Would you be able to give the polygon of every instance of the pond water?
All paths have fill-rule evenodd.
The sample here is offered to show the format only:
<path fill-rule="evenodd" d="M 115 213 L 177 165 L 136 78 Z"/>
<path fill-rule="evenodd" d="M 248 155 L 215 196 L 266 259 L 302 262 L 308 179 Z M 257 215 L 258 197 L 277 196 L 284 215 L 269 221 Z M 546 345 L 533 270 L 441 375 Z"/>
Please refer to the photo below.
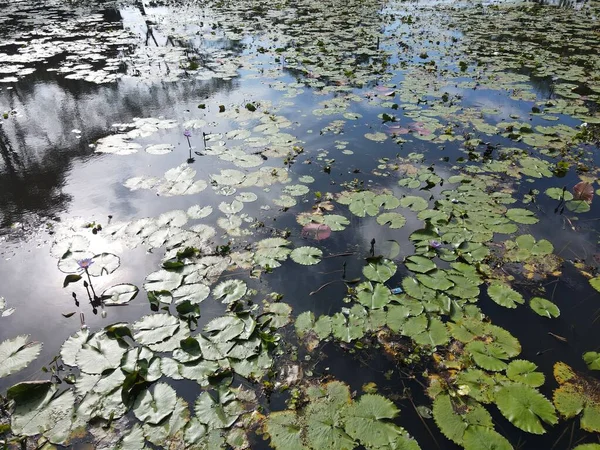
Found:
<path fill-rule="evenodd" d="M 411 449 L 600 449 L 600 387 L 595 370 L 600 370 L 600 220 L 598 167 L 600 142 L 600 2 L 344 1 L 22 1 L 0 1 L 0 401 L 0 440 L 11 448 L 140 449 L 144 448 Z"/>

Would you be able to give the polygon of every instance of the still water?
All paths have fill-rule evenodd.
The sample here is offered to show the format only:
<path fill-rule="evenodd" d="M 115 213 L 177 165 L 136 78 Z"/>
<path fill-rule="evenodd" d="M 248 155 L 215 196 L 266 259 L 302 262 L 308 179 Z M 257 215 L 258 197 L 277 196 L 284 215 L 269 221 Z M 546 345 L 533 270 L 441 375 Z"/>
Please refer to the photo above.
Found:
<path fill-rule="evenodd" d="M 26 368 L 0 379 L 1 392 L 18 382 L 49 379 L 46 368 L 66 339 L 85 326 L 93 333 L 117 322 L 132 324 L 152 312 L 146 291 L 171 290 L 144 288 L 146 278 L 180 250 L 190 246 L 227 261 L 214 280 L 202 281 L 213 293 L 201 296 L 197 282 L 187 294 L 159 304 L 167 310 L 186 297 L 201 305 L 197 332 L 227 309 L 215 292 L 217 284 L 234 279 L 253 290 L 239 297 L 260 306 L 263 315 L 276 300 L 290 305 L 292 313 L 278 328 L 279 345 L 268 349 L 274 364 L 259 377 L 242 376 L 234 366 L 234 383 L 256 391 L 262 415 L 290 408 L 297 392 L 300 415 L 310 422 L 306 387 L 336 380 L 346 383 L 357 400 L 374 389 L 402 410 L 394 421 L 424 448 L 482 448 L 446 438 L 424 389 L 438 377 L 453 377 L 468 369 L 499 373 L 460 348 L 448 322 L 459 323 L 456 313 L 426 304 L 427 331 L 433 336 L 434 322 L 443 327 L 442 338 L 415 346 L 411 332 L 391 326 L 390 308 L 357 302 L 364 280 L 407 291 L 407 278 L 449 301 L 477 304 L 484 320 L 508 331 L 521 343 L 518 358 L 533 362 L 546 378 L 539 390 L 550 402 L 558 385 L 551 371 L 559 360 L 595 379 L 581 355 L 598 350 L 599 293 L 591 286 L 599 268 L 598 146 L 600 135 L 599 3 L 591 2 L 516 3 L 353 1 L 132 2 L 47 0 L 43 2 L 0 1 L 0 275 L 0 295 L 7 302 L 0 323 L 0 342 L 24 334 L 43 345 L 40 354 Z M 509 421 L 497 402 L 462 393 L 467 410 L 477 401 L 487 405 L 491 426 L 516 449 L 575 448 L 577 444 L 598 442 L 597 434 L 579 429 L 580 417 L 543 421 L 546 434 L 538 436 Z M 82 283 L 62 287 L 67 273 L 78 273 L 75 260 L 104 253 L 117 256 L 92 283 L 97 294 L 121 283 L 140 287 L 136 298 L 121 305 L 91 304 Z M 359 320 L 347 309 L 362 304 L 364 314 L 385 310 L 389 321 L 362 332 L 348 321 L 346 339 L 337 334 L 311 342 L 298 337 L 293 323 L 301 313 Z M 89 434 L 68 440 L 47 437 L 50 442 L 78 448 L 96 441 L 96 448 L 113 448 L 141 417 L 135 410 L 121 419 L 110 440 L 86 425 Z M 480 291 L 475 296 L 456 295 L 457 280 L 444 287 L 455 261 L 476 268 Z M 206 387 L 199 382 L 170 378 L 164 366 L 157 379 L 170 384 L 190 406 Z M 263 418 L 250 425 L 240 419 L 235 427 L 247 431 L 251 448 L 269 448 Z M 420 247 L 411 235 L 430 222 L 437 231 L 456 220 L 462 224 Z M 288 240 L 291 248 L 310 248 L 277 258 L 279 247 L 259 256 L 261 241 L 275 237 Z M 541 317 L 529 305 L 534 297 L 548 299 L 561 310 L 558 318 Z M 413 269 L 404 259 L 416 253 L 436 261 L 438 270 Z M 481 185 L 481 201 L 457 199 L 456 185 Z M 374 208 L 348 196 L 355 191 L 391 196 Z M 521 234 L 551 245 L 513 255 Z M 486 289 L 499 283 L 518 294 L 516 305 Z M 174 437 L 160 441 L 145 430 L 154 448 L 185 448 Z M 368 276 L 364 266 L 392 264 L 390 277 Z M 480 214 L 491 201 L 503 221 L 490 225 Z M 290 366 L 299 367 L 304 376 L 280 390 Z M 358 447 L 384 448 L 348 434 Z M 433 212 L 447 210 L 462 204 L 439 223 Z M 79 375 L 77 367 L 62 367 L 57 376 Z M 301 434 L 307 449 L 326 445 Z M 225 436 L 232 426 L 205 426 Z M 447 363 L 454 358 L 472 361 L 453 367 Z M 491 391 L 516 380 L 502 378 Z M 73 236 L 83 236 L 86 245 L 73 244 Z M 510 358 L 485 354 L 497 363 Z M 518 207 L 518 220 L 505 209 Z M 345 448 L 334 439 L 327 448 Z M 364 260 L 381 254 L 382 261 Z"/>

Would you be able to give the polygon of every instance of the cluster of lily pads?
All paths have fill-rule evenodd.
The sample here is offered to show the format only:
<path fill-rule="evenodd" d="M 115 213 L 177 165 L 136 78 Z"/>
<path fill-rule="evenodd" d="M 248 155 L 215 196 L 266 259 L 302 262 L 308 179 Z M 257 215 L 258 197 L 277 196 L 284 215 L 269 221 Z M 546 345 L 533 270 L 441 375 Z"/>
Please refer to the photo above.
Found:
<path fill-rule="evenodd" d="M 241 57 L 228 50 L 214 50 L 206 67 L 182 66 L 187 57 L 180 47 L 137 48 L 130 59 L 132 68 L 161 61 L 177 66 L 164 80 L 176 80 L 192 71 L 198 79 L 234 77 L 240 65 L 266 80 L 285 99 L 276 106 L 266 101 L 217 108 L 221 119 L 237 125 L 227 132 L 212 132 L 206 115 L 182 123 L 190 149 L 224 167 L 203 181 L 189 162 L 167 170 L 161 178 L 141 175 L 123 181 L 130 190 L 153 190 L 161 196 L 196 196 L 198 204 L 157 216 L 114 223 L 99 232 L 104 239 L 165 251 L 159 269 L 147 275 L 144 287 L 152 313 L 132 323 L 115 323 L 95 332 L 84 328 L 65 341 L 59 354 L 63 367 L 51 381 L 20 382 L 6 391 L 12 440 L 41 436 L 38 445 L 71 444 L 99 423 L 117 431 L 104 447 L 126 450 L 149 448 L 249 448 L 252 429 L 264 433 L 273 449 L 330 449 L 415 449 L 419 446 L 397 422 L 398 409 L 391 400 L 370 392 L 356 398 L 342 381 L 305 380 L 299 388 L 301 402 L 283 411 L 269 411 L 260 381 L 275 378 L 284 329 L 292 320 L 292 306 L 270 298 L 261 304 L 241 271 L 254 276 L 285 269 L 287 259 L 304 266 L 319 264 L 325 253 L 317 245 L 300 245 L 286 232 L 235 247 L 217 245 L 221 237 L 232 243 L 245 242 L 263 224 L 244 209 L 261 196 L 281 188 L 271 201 L 285 213 L 314 194 L 317 202 L 295 216 L 304 236 L 321 242 L 351 225 L 373 220 L 382 232 L 400 232 L 412 218 L 422 224 L 408 236 L 415 251 L 399 259 L 400 246 L 376 254 L 373 245 L 359 281 L 348 280 L 347 308 L 317 317 L 311 310 L 298 314 L 294 321 L 297 338 L 313 353 L 324 341 L 362 346 L 370 337 L 400 339 L 418 356 L 392 351 L 396 364 L 425 371 L 433 418 L 442 435 L 466 449 L 511 449 L 515 443 L 497 430 L 490 412 L 496 409 L 518 430 L 541 435 L 560 420 L 579 416 L 582 430 L 600 433 L 599 380 L 556 361 L 555 378 L 559 384 L 551 401 L 539 391 L 546 379 L 532 361 L 521 360 L 521 343 L 482 312 L 487 301 L 515 310 L 527 302 L 534 313 L 552 320 L 561 312 L 542 290 L 521 293 L 514 282 L 560 276 L 564 262 L 550 242 L 526 228 L 540 221 L 534 207 L 537 192 L 520 195 L 520 183 L 553 178 L 576 166 L 581 183 L 571 190 L 560 184 L 546 189 L 543 194 L 558 203 L 555 211 L 571 223 L 590 210 L 598 173 L 590 156 L 573 151 L 588 148 L 592 136 L 586 132 L 600 121 L 596 113 L 598 66 L 586 49 L 599 47 L 581 20 L 600 11 L 593 1 L 588 11 L 554 10 L 537 6 L 489 5 L 468 8 L 436 5 L 418 10 L 374 2 L 345 2 L 343 16 L 331 3 L 304 0 L 291 9 L 264 1 L 214 2 L 211 10 L 179 15 L 175 23 L 147 10 L 157 34 L 176 35 L 192 44 L 253 36 L 258 49 Z M 311 114 L 332 119 L 320 132 L 339 134 L 363 117 L 352 108 L 376 108 L 382 121 L 364 134 L 364 146 L 429 144 L 441 150 L 452 146 L 460 156 L 444 177 L 416 151 L 397 158 L 382 158 L 372 175 L 383 181 L 373 188 L 346 186 L 342 192 L 315 195 L 311 190 L 312 176 L 296 176 L 289 168 L 304 151 L 291 118 L 281 111 L 308 88 L 320 97 Z M 132 284 L 117 284 L 96 295 L 91 278 L 113 273 L 122 263 L 116 254 L 91 252 L 89 239 L 80 230 L 74 236 L 58 239 L 50 251 L 67 277 L 64 286 L 83 280 L 90 299 L 104 306 L 132 303 L 140 289 Z M 176 147 L 163 141 L 147 145 L 135 141 L 160 136 L 181 125 L 175 120 L 146 118 L 115 126 L 116 132 L 95 143 L 95 152 L 133 158 L 141 149 L 154 156 L 169 155 Z M 23 335 L 0 342 L 0 378 L 21 371 L 40 354 L 42 346 Z M 472 89 L 507 90 L 511 99 L 529 102 L 529 110 L 505 117 L 500 108 L 472 106 L 462 99 Z M 557 22 L 563 33 L 576 34 L 569 65 L 556 56 L 560 46 L 546 30 Z M 335 151 L 351 156 L 346 141 L 337 140 L 333 150 L 321 150 L 315 158 L 330 174 Z M 554 77 L 555 96 L 549 100 L 535 93 L 529 76 Z M 169 380 L 190 380 L 198 392 L 192 407 Z M 89 81 L 114 81 L 116 77 L 95 78 L 88 67 L 66 65 L 64 71 Z M 212 302 L 226 311 L 199 327 L 202 302 Z M 538 20 L 533 35 L 523 35 L 522 18 L 533 13 Z M 583 357 L 590 370 L 600 369 L 599 354 L 590 350 Z M 600 292 L 600 276 L 587 266 L 583 272 L 593 288 Z M 452 16 L 454 29 L 440 36 L 436 22 Z M 223 214 L 214 223 L 188 223 L 207 219 L 216 208 Z M 211 192 L 225 199 L 214 208 L 205 201 Z M 544 124 L 558 119 L 567 115 L 575 126 Z M 127 33 L 117 33 L 111 45 L 130 42 Z M 21 52 L 0 55 L 2 61 L 24 58 Z M 498 23 L 496 39 L 489 39 L 489 23 Z M 522 40 L 503 39 L 503 34 L 519 32 Z M 598 444 L 579 444 L 578 450 L 598 449 Z M 290 82 L 278 80 L 286 72 L 297 78 Z M 439 51 L 456 58 L 432 58 Z M 268 158 L 284 160 L 264 166 Z"/>

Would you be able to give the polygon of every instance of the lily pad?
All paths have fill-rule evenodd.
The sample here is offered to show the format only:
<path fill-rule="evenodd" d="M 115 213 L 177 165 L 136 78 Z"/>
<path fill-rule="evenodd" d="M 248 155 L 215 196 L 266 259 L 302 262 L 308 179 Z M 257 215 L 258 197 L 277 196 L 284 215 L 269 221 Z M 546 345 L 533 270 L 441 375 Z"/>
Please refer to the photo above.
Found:
<path fill-rule="evenodd" d="M 177 398 L 175 390 L 166 383 L 158 383 L 151 389 L 142 391 L 137 397 L 132 408 L 133 412 L 138 419 L 149 424 L 158 424 L 172 413 L 175 407 Z"/>
<path fill-rule="evenodd" d="M 585 362 L 590 370 L 600 370 L 600 353 L 596 352 L 587 352 L 583 354 L 583 358 Z"/>
<path fill-rule="evenodd" d="M 120 305 L 128 303 L 136 297 L 139 291 L 138 287 L 134 285 L 125 283 L 126 284 L 119 284 L 111 287 L 105 290 L 101 295 L 103 299 L 105 305 Z"/>
<path fill-rule="evenodd" d="M 493 301 L 502 306 L 509 308 L 516 308 L 518 303 L 523 305 L 524 301 L 523 297 L 509 286 L 503 283 L 499 282 L 492 282 L 488 288 L 488 294 Z"/>
<path fill-rule="evenodd" d="M 300 247 L 293 250 L 290 255 L 290 258 L 295 262 L 302 265 L 313 265 L 319 263 L 323 254 L 322 250 L 315 247 L 306 246 Z"/>
<path fill-rule="evenodd" d="M 400 229 L 405 225 L 406 221 L 405 217 L 398 213 L 391 212 L 387 213 L 383 213 L 377 217 L 377 223 L 384 226 L 386 225 L 393 229 Z"/>
<path fill-rule="evenodd" d="M 372 281 L 380 283 L 384 283 L 394 276 L 397 270 L 397 265 L 392 261 L 387 259 L 383 259 L 376 262 L 371 262 L 366 265 L 363 269 L 363 273 L 365 277 Z"/>
<path fill-rule="evenodd" d="M 530 300 L 530 308 L 534 311 L 539 315 L 543 317 L 552 318 L 556 318 L 560 316 L 560 311 L 558 307 L 553 303 L 546 299 L 538 297 L 535 297 Z"/>
<path fill-rule="evenodd" d="M 224 303 L 228 304 L 238 300 L 242 298 L 246 294 L 247 290 L 247 286 L 245 282 L 241 280 L 237 279 L 233 279 L 222 282 L 213 289 L 213 296 L 216 300 L 220 300 Z"/>
<path fill-rule="evenodd" d="M 29 335 L 20 335 L 14 338 L 6 340 L 0 343 L 0 378 L 5 377 L 21 370 L 28 366 L 31 362 L 37 358 L 42 348 L 42 344 L 35 342 L 28 342 Z"/>
<path fill-rule="evenodd" d="M 546 432 L 541 422 L 553 425 L 558 422 L 555 410 L 551 402 L 532 387 L 518 383 L 513 383 L 502 386 L 496 393 L 496 403 L 502 414 L 514 425 L 524 431 L 535 434 L 542 434 Z"/>

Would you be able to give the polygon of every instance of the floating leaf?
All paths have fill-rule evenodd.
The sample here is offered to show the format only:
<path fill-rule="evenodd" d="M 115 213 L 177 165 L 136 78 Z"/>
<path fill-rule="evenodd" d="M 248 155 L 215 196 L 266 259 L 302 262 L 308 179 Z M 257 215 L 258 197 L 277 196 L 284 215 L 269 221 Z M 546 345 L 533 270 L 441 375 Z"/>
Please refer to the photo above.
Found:
<path fill-rule="evenodd" d="M 11 426 L 13 434 L 24 436 L 34 436 L 45 432 L 52 436 L 50 440 L 57 443 L 65 442 L 70 433 L 70 429 L 74 407 L 75 397 L 72 390 L 68 390 L 58 393 L 55 386 L 46 385 L 43 389 L 36 389 L 32 395 L 21 395 L 17 397 L 15 407 L 11 417 Z"/>
<path fill-rule="evenodd" d="M 594 189 L 592 185 L 588 182 L 583 181 L 576 184 L 573 188 L 574 200 L 581 200 L 591 204 L 594 194 Z"/>
<path fill-rule="evenodd" d="M 477 365 L 485 370 L 494 371 L 501 371 L 507 368 L 507 364 L 503 360 L 509 359 L 509 357 L 502 347 L 494 343 L 488 343 L 481 341 L 472 341 L 465 346 L 465 350 L 470 354 Z"/>
<path fill-rule="evenodd" d="M 540 221 L 536 218 L 534 213 L 528 210 L 521 208 L 513 208 L 506 211 L 506 216 L 514 222 L 522 224 L 534 224 Z"/>
<path fill-rule="evenodd" d="M 303 429 L 299 422 L 297 415 L 295 411 L 278 411 L 269 414 L 265 423 L 265 429 L 270 438 L 271 446 L 277 450 L 309 450 L 302 443 L 302 433 Z"/>
<path fill-rule="evenodd" d="M 232 398 L 216 400 L 207 392 L 202 392 L 196 401 L 195 406 L 195 411 L 197 416 L 201 422 L 207 425 L 208 429 L 225 429 L 231 427 L 238 418 L 242 411 L 240 402 Z"/>
<path fill-rule="evenodd" d="M 89 275 L 97 277 L 97 276 L 106 275 L 113 273 L 120 265 L 120 258 L 116 255 L 109 253 L 102 253 L 93 257 L 93 263 L 88 269 Z"/>
<path fill-rule="evenodd" d="M 405 225 L 406 221 L 405 217 L 398 213 L 391 212 L 387 213 L 383 213 L 376 218 L 377 222 L 381 225 L 386 225 L 390 227 L 388 228 L 395 229 L 400 229 Z"/>
<path fill-rule="evenodd" d="M 82 344 L 81 349 L 77 352 L 76 357 L 77 367 L 82 371 L 89 374 L 102 374 L 105 370 L 114 369 L 120 366 L 121 359 L 127 350 L 121 346 L 117 340 L 111 339 L 102 334 L 93 337 Z"/>
<path fill-rule="evenodd" d="M 590 204 L 584 200 L 572 200 L 567 202 L 566 201 L 566 206 L 569 211 L 576 213 L 584 213 L 590 211 Z"/>
<path fill-rule="evenodd" d="M 321 223 L 308 223 L 303 227 L 302 231 L 302 235 L 312 238 L 318 241 L 326 239 L 331 236 L 332 229 L 328 225 Z"/>
<path fill-rule="evenodd" d="M 463 446 L 465 450 L 513 450 L 513 447 L 507 439 L 492 429 L 478 426 L 469 426 L 463 436 Z"/>
<path fill-rule="evenodd" d="M 162 155 L 167 154 L 173 151 L 175 147 L 171 144 L 153 144 L 155 145 L 150 145 L 145 148 L 145 151 L 150 154 L 157 155 Z"/>
<path fill-rule="evenodd" d="M 537 365 L 529 361 L 523 360 L 513 360 L 508 366 L 506 373 L 507 376 L 510 380 L 528 385 L 532 387 L 538 387 L 544 384 L 545 378 L 544 374 L 536 371 Z"/>
<path fill-rule="evenodd" d="M 210 292 L 210 288 L 206 285 L 202 283 L 192 283 L 188 284 L 185 284 L 176 289 L 172 291 L 172 295 L 175 300 L 175 304 L 179 304 L 183 302 L 188 301 L 193 304 L 201 303 L 203 301 L 208 297 Z"/>
<path fill-rule="evenodd" d="M 552 425 L 556 424 L 558 420 L 552 403 L 532 387 L 526 385 L 515 383 L 502 386 L 496 393 L 496 403 L 502 414 L 514 425 L 524 431 L 535 434 L 544 434 L 546 431 L 542 425 L 542 422 Z"/>
<path fill-rule="evenodd" d="M 370 309 L 380 309 L 391 301 L 389 289 L 380 283 L 374 283 L 366 282 L 359 285 L 356 290 L 357 294 L 357 301 Z"/>
<path fill-rule="evenodd" d="M 160 270 L 149 274 L 146 278 L 146 282 L 144 285 L 144 289 L 149 292 L 152 291 L 171 291 L 180 286 L 183 280 L 183 276 L 180 274 L 175 272 L 164 270 Z"/>
<path fill-rule="evenodd" d="M 87 328 L 76 333 L 68 338 L 63 344 L 61 348 L 60 355 L 64 364 L 74 367 L 77 365 L 76 358 L 77 354 L 81 349 L 83 345 L 89 337 L 89 332 Z"/>
<path fill-rule="evenodd" d="M 149 424 L 159 424 L 162 420 L 171 415 L 175 407 L 177 398 L 175 391 L 172 387 L 165 383 L 158 383 L 151 389 L 142 391 L 137 397 L 132 408 L 133 412 L 138 419 Z"/>
<path fill-rule="evenodd" d="M 393 420 L 398 414 L 398 410 L 391 401 L 379 395 L 371 394 L 365 394 L 358 401 L 353 403 L 345 412 L 345 430 L 353 439 L 358 440 L 371 447 L 377 448 L 385 446 L 395 441 L 397 436 L 403 434 L 403 431 L 386 420 Z"/>
<path fill-rule="evenodd" d="M 131 284 L 118 284 L 107 289 L 103 292 L 101 296 L 103 300 L 105 305 L 120 305 L 128 303 L 136 297 L 140 289 L 136 286 Z"/>
<path fill-rule="evenodd" d="M 406 258 L 405 263 L 406 267 L 410 270 L 417 273 L 425 273 L 433 271 L 437 268 L 436 264 L 430 259 L 422 256 L 414 255 Z"/>
<path fill-rule="evenodd" d="M 400 206 L 405 208 L 409 208 L 414 211 L 418 212 L 426 209 L 428 205 L 427 201 L 421 197 L 415 196 L 406 196 L 400 200 Z"/>
<path fill-rule="evenodd" d="M 436 397 L 433 405 L 433 413 L 434 419 L 441 432 L 449 439 L 459 445 L 463 445 L 464 435 L 467 429 L 475 426 L 489 428 L 493 428 L 492 418 L 485 408 L 477 402 L 462 400 L 466 403 L 465 407 L 461 405 L 462 402 L 454 404 L 450 396 L 446 394 L 441 394 Z"/>
<path fill-rule="evenodd" d="M 21 370 L 28 366 L 31 362 L 37 358 L 42 348 L 42 344 L 35 342 L 28 342 L 29 335 L 20 335 L 14 338 L 6 340 L 0 343 L 0 378 L 5 377 Z"/>
<path fill-rule="evenodd" d="M 509 308 L 516 308 L 518 303 L 523 305 L 524 301 L 523 297 L 509 286 L 503 283 L 499 282 L 492 282 L 488 288 L 488 294 L 493 301 L 502 306 Z"/>
<path fill-rule="evenodd" d="M 558 201 L 563 200 L 568 201 L 573 199 L 573 195 L 568 190 L 560 188 L 552 187 L 554 188 L 550 188 L 546 189 L 545 193 L 551 198 Z"/>
<path fill-rule="evenodd" d="M 531 309 L 541 316 L 549 318 L 554 318 L 559 317 L 560 311 L 558 307 L 553 303 L 546 299 L 538 297 L 535 297 L 530 300 L 530 305 Z"/>
<path fill-rule="evenodd" d="M 585 362 L 590 370 L 600 370 L 600 353 L 596 352 L 587 352 L 583 354 L 583 358 Z"/>
<path fill-rule="evenodd" d="M 212 206 L 206 206 L 202 207 L 199 205 L 195 205 L 190 207 L 187 211 L 187 215 L 192 219 L 201 219 L 207 217 L 211 214 L 213 210 Z"/>
<path fill-rule="evenodd" d="M 554 375 L 560 387 L 554 391 L 553 400 L 554 404 L 561 415 L 568 419 L 574 417 L 583 412 L 580 423 L 582 429 L 592 432 L 600 433 L 600 399 L 598 393 L 600 390 L 600 382 L 595 378 L 587 377 L 577 373 L 568 365 L 558 361 L 554 366 Z"/>
<path fill-rule="evenodd" d="M 314 327 L 315 321 L 315 317 L 313 311 L 306 311 L 298 315 L 295 322 L 295 326 L 296 332 L 299 338 L 304 338 Z"/>
<path fill-rule="evenodd" d="M 295 249 L 291 252 L 290 257 L 293 261 L 299 264 L 304 265 L 313 265 L 319 263 L 323 254 L 321 250 L 315 247 L 304 246 Z"/>
<path fill-rule="evenodd" d="M 222 282 L 213 289 L 213 296 L 216 300 L 220 300 L 224 303 L 228 304 L 238 300 L 242 298 L 246 294 L 247 290 L 247 286 L 245 282 L 241 280 L 237 279 L 233 279 Z"/>
<path fill-rule="evenodd" d="M 600 276 L 597 276 L 597 277 L 589 279 L 589 282 L 592 287 L 599 292 L 600 292 Z"/>
<path fill-rule="evenodd" d="M 164 314 L 153 314 L 145 316 L 133 324 L 134 334 L 134 339 L 141 344 L 145 345 L 158 343 L 164 341 L 174 335 L 178 330 L 180 326 L 179 320 L 175 317 L 168 314 Z"/>
<path fill-rule="evenodd" d="M 56 258 L 65 258 L 69 253 L 82 252 L 86 251 L 89 247 L 90 243 L 86 237 L 79 235 L 75 235 L 63 239 L 54 243 L 50 251 L 51 255 Z"/>
<path fill-rule="evenodd" d="M 238 337 L 244 331 L 245 325 L 243 321 L 234 315 L 227 315 L 225 316 L 218 317 L 212 320 L 204 327 L 204 331 L 209 334 L 209 338 L 214 342 L 225 342 L 230 341 Z"/>
<path fill-rule="evenodd" d="M 365 277 L 372 281 L 380 283 L 384 283 L 394 276 L 397 270 L 397 266 L 393 261 L 386 259 L 382 259 L 376 262 L 371 262 L 366 265 L 363 269 L 363 273 Z"/>
<path fill-rule="evenodd" d="M 388 136 L 384 133 L 380 132 L 376 132 L 374 133 L 367 133 L 364 135 L 367 139 L 378 142 L 382 142 L 386 140 Z"/>

